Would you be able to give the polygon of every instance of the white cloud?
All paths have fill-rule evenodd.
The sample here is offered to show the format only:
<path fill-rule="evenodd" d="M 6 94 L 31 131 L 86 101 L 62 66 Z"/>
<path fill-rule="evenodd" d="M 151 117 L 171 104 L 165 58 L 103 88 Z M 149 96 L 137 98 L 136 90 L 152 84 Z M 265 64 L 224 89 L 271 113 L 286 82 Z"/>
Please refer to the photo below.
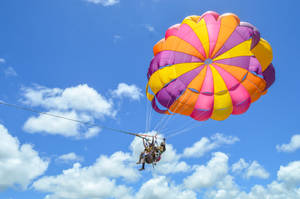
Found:
<path fill-rule="evenodd" d="M 180 155 L 176 153 L 176 151 L 171 144 L 166 144 L 166 149 L 167 149 L 165 153 L 163 153 L 160 161 L 157 165 L 154 171 L 162 174 L 167 174 L 181 172 L 185 172 L 189 171 L 190 167 L 186 162 L 182 161 L 180 161 Z"/>
<path fill-rule="evenodd" d="M 23 103 L 36 107 L 39 106 L 48 110 L 46 113 L 58 116 L 58 117 L 53 117 L 42 114 L 38 116 L 29 118 L 25 123 L 23 129 L 28 132 L 33 133 L 39 133 L 41 132 L 51 134 L 62 135 L 67 137 L 86 138 L 90 138 L 97 135 L 101 130 L 98 126 L 91 127 L 91 125 L 83 125 L 81 121 L 92 125 L 96 119 L 102 119 L 105 117 L 115 117 L 117 111 L 114 108 L 112 100 L 104 97 L 95 90 L 84 83 L 75 87 L 71 87 L 64 89 L 55 88 L 51 89 L 46 87 L 36 86 L 33 88 L 22 88 L 24 98 L 22 99 Z M 69 118 L 70 119 L 79 121 L 81 122 L 68 121 L 70 120 L 59 118 L 60 117 Z"/>
<path fill-rule="evenodd" d="M 252 177 L 263 178 L 261 179 L 266 179 L 268 178 L 270 174 L 256 161 L 254 161 L 251 163 L 246 162 L 242 157 L 240 160 L 232 165 L 232 171 L 235 173 L 242 173 L 243 177 L 248 179 Z"/>
<path fill-rule="evenodd" d="M 68 163 L 68 162 L 72 162 L 76 161 L 80 162 L 83 161 L 83 157 L 81 156 L 76 155 L 74 152 L 72 152 L 70 153 L 64 154 L 58 157 L 57 160 L 60 161 Z"/>
<path fill-rule="evenodd" d="M 94 89 L 85 84 L 80 85 L 63 89 L 59 88 L 49 88 L 36 85 L 33 87 L 26 87 L 22 88 L 22 93 L 23 97 L 22 102 L 33 107 L 41 107 L 47 111 L 43 111 L 49 115 L 42 114 L 30 117 L 25 123 L 23 129 L 28 132 L 33 133 L 44 133 L 56 135 L 62 135 L 66 137 L 84 138 L 87 139 L 96 136 L 101 131 L 101 127 L 93 126 L 96 119 L 103 119 L 108 117 L 115 118 L 117 111 L 113 102 L 113 98 L 107 98 L 103 96 Z M 123 97 L 127 97 L 134 100 L 139 100 L 142 95 L 141 93 L 141 89 L 134 85 L 128 85 L 121 82 L 116 90 L 110 91 L 113 96 L 121 98 Z M 57 117 L 48 116 L 53 115 Z"/>
<path fill-rule="evenodd" d="M 4 126 L 0 124 L 0 191 L 5 189 L 9 187 L 12 187 L 16 185 L 20 185 L 25 190 L 32 180 L 41 175 L 45 172 L 48 167 L 48 161 L 44 160 L 40 158 L 38 152 L 34 150 L 32 146 L 28 144 L 20 144 L 17 138 L 12 137 Z"/>
<path fill-rule="evenodd" d="M 43 132 L 48 134 L 57 135 L 62 135 L 66 137 L 86 138 L 90 138 L 98 134 L 102 130 L 98 127 L 87 127 L 79 123 L 72 121 L 55 117 L 53 117 L 46 115 L 42 114 L 36 117 L 30 117 L 25 123 L 23 129 L 30 133 L 38 133 Z M 61 117 L 70 118 L 88 123 L 93 121 L 93 119 L 87 115 L 83 114 L 79 115 L 74 111 L 67 112 L 51 111 L 46 114 L 57 115 Z"/>
<path fill-rule="evenodd" d="M 75 87 L 71 87 L 64 89 L 57 88 L 53 88 L 53 89 L 40 86 L 36 86 L 33 88 L 22 88 L 24 97 L 23 102 L 29 105 L 34 106 L 40 106 L 44 108 L 58 110 L 63 111 L 70 110 L 74 110 L 91 113 L 94 117 L 99 118 L 106 116 L 115 117 L 116 112 L 113 108 L 113 102 L 107 99 L 100 94 L 94 89 L 85 84 L 82 84 Z"/>
<path fill-rule="evenodd" d="M 264 186 L 258 184 L 251 187 L 249 192 L 247 192 L 235 182 L 234 176 L 229 175 L 228 156 L 221 152 L 213 153 L 212 157 L 206 164 L 200 165 L 194 165 L 192 174 L 188 173 L 189 176 L 185 177 L 182 184 L 175 184 L 172 179 L 174 175 L 162 176 L 160 174 L 170 174 L 173 172 L 167 172 L 159 171 L 159 166 L 164 165 L 163 160 L 169 163 L 174 162 L 181 163 L 180 156 L 176 151 L 172 145 L 167 145 L 167 150 L 172 151 L 162 159 L 153 171 L 150 166 L 146 169 L 151 171 L 152 177 L 148 180 L 149 175 L 142 173 L 143 179 L 137 169 L 136 162 L 140 152 L 143 150 L 141 139 L 135 137 L 130 146 L 131 153 L 117 152 L 109 156 L 102 155 L 97 159 L 95 163 L 89 166 L 82 166 L 78 163 L 74 164 L 72 168 L 62 171 L 62 173 L 56 176 L 46 176 L 39 179 L 33 183 L 33 188 L 38 191 L 46 192 L 48 194 L 44 199 L 80 199 L 93 198 L 102 199 L 106 198 L 127 199 L 138 199 L 163 198 L 167 199 L 176 198 L 183 199 L 187 198 L 224 199 L 264 199 L 268 198 L 277 199 L 294 199 L 300 197 L 300 161 L 294 161 L 285 166 L 281 166 L 277 174 L 277 179 L 270 183 Z M 243 172 L 245 177 L 248 171 L 250 177 L 256 176 L 263 176 L 264 174 L 253 171 L 264 169 L 255 161 L 247 163 L 242 157 L 238 162 L 232 165 L 232 172 Z M 170 166 L 169 170 L 176 170 Z M 151 132 L 148 134 L 155 134 L 155 132 Z M 186 164 L 189 168 L 192 166 Z"/>
<path fill-rule="evenodd" d="M 225 154 L 220 152 L 216 152 L 215 154 L 214 152 L 212 159 L 208 162 L 206 166 L 202 165 L 200 166 L 196 166 L 196 169 L 194 173 L 183 180 L 186 187 L 197 190 L 201 190 L 203 188 L 207 188 L 212 187 L 226 175 L 228 170 L 228 156 Z"/>
<path fill-rule="evenodd" d="M 269 177 L 269 174 L 257 161 L 253 161 L 249 167 L 247 169 L 246 174 L 246 178 L 255 177 L 259 178 L 266 179 Z"/>
<path fill-rule="evenodd" d="M 17 76 L 17 73 L 13 67 L 7 67 L 4 71 L 5 76 L 9 77 L 10 76 Z"/>
<path fill-rule="evenodd" d="M 117 0 L 85 0 L 88 2 L 96 4 L 99 4 L 103 6 L 112 6 L 119 3 L 121 1 Z"/>
<path fill-rule="evenodd" d="M 288 152 L 293 152 L 300 148 L 300 134 L 295 134 L 297 135 L 293 135 L 290 141 L 291 142 L 287 144 L 277 145 L 276 147 L 277 151 Z"/>
<path fill-rule="evenodd" d="M 277 174 L 277 179 L 270 183 L 265 186 L 259 185 L 254 185 L 248 193 L 242 190 L 235 182 L 233 177 L 227 174 L 225 177 L 218 182 L 216 184 L 212 189 L 208 189 L 205 193 L 205 198 L 210 199 L 229 199 L 227 198 L 234 199 L 268 199 L 266 198 L 275 199 L 291 199 L 300 198 L 300 190 L 299 186 L 300 182 L 300 165 L 299 161 L 289 163 L 287 166 L 281 166 Z"/>
<path fill-rule="evenodd" d="M 122 38 L 120 35 L 113 35 L 113 42 L 116 43 Z"/>
<path fill-rule="evenodd" d="M 151 25 L 149 24 L 145 24 L 145 28 L 150 32 L 155 32 L 155 28 Z"/>
<path fill-rule="evenodd" d="M 295 162 L 291 162 L 286 166 L 280 166 L 280 168 L 277 174 L 279 180 L 283 181 L 289 187 L 295 187 L 300 185 L 300 161 L 293 161 Z"/>
<path fill-rule="evenodd" d="M 160 176 L 151 179 L 143 184 L 140 189 L 136 195 L 136 199 L 188 199 L 196 199 L 196 193 L 190 190 L 184 190 L 183 187 L 174 185 L 174 184 L 168 182 L 167 178 L 164 176 Z"/>
<path fill-rule="evenodd" d="M 36 190 L 50 193 L 44 198 L 51 199 L 72 199 L 95 198 L 99 199 L 110 198 L 116 198 L 125 199 L 130 198 L 131 188 L 121 185 L 116 185 L 116 179 L 121 178 L 125 182 L 134 182 L 140 178 L 138 171 L 132 166 L 133 164 L 130 154 L 121 152 L 117 152 L 108 157 L 103 155 L 98 158 L 94 164 L 90 166 L 82 167 L 79 163 L 75 163 L 71 169 L 63 170 L 62 174 L 55 176 L 46 176 L 39 179 L 33 183 L 33 186 Z"/>
<path fill-rule="evenodd" d="M 243 170 L 249 167 L 249 163 L 247 163 L 242 157 L 240 160 L 232 165 L 232 171 L 238 173 L 242 172 Z"/>
<path fill-rule="evenodd" d="M 141 100 L 139 99 L 143 96 L 141 92 L 141 89 L 139 88 L 135 85 L 134 84 L 130 85 L 129 85 L 125 83 L 119 83 L 117 89 L 111 91 L 113 95 L 113 96 L 118 97 L 125 97 L 129 98 L 133 100 Z"/>
<path fill-rule="evenodd" d="M 244 194 L 239 188 L 234 181 L 234 179 L 232 176 L 228 175 L 227 174 L 224 178 L 217 182 L 214 188 L 212 189 L 207 190 L 205 193 L 207 199 L 245 199 L 245 197 L 240 197 L 244 195 Z M 257 198 L 252 198 L 255 199 Z"/>
<path fill-rule="evenodd" d="M 4 66 L 3 68 L 4 74 L 6 77 L 11 77 L 18 76 L 18 75 L 14 68 L 10 66 L 8 67 Z M 3 58 L 0 58 L 0 64 L 5 64 L 6 62 L 7 61 Z"/>
<path fill-rule="evenodd" d="M 200 157 L 204 155 L 206 153 L 213 150 L 218 148 L 222 145 L 227 144 L 233 144 L 240 140 L 236 137 L 230 136 L 225 136 L 222 134 L 218 133 L 214 135 L 210 138 L 211 139 L 204 137 L 202 138 L 191 147 L 186 148 L 183 153 L 183 156 L 186 157 Z"/>

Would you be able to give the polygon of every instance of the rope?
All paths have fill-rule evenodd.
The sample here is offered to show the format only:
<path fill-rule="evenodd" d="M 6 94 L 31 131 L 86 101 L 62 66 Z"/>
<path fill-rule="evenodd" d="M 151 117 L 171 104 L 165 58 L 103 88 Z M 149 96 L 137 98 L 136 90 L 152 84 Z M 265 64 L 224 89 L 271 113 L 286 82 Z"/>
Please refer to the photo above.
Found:
<path fill-rule="evenodd" d="M 91 123 L 78 120 L 58 115 L 45 112 L 41 112 L 33 109 L 21 106 L 14 104 L 7 103 L 1 100 L 0 99 L 0 104 L 18 109 L 24 110 L 30 112 L 41 114 L 49 116 L 58 118 L 67 120 L 78 123 L 88 126 L 93 127 L 97 126 L 98 127 L 112 131 L 121 133 L 126 134 L 133 135 L 142 138 L 146 137 L 145 135 L 141 135 L 136 133 L 134 133 L 120 129 L 112 128 L 107 126 L 101 125 L 96 125 Z"/>

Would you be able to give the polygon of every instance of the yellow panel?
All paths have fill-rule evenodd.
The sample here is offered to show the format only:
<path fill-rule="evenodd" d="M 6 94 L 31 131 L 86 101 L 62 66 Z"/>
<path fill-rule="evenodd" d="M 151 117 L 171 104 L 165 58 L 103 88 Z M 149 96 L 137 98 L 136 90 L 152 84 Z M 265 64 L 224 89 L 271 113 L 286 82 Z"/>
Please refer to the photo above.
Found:
<path fill-rule="evenodd" d="M 212 72 L 213 76 L 214 90 L 214 109 L 211 118 L 215 120 L 224 120 L 228 117 L 229 117 L 233 110 L 233 107 L 231 97 L 225 83 L 223 79 L 217 70 L 211 65 L 210 65 Z"/>
<path fill-rule="evenodd" d="M 201 19 L 200 22 L 196 23 L 197 22 L 187 19 L 185 19 L 182 23 L 189 25 L 193 30 L 196 34 L 202 44 L 203 47 L 205 51 L 206 57 L 210 56 L 209 55 L 209 37 L 205 21 L 204 19 Z"/>
<path fill-rule="evenodd" d="M 198 22 L 200 20 L 201 16 L 191 15 L 193 16 L 189 16 L 184 19 L 185 20 L 191 20 L 195 22 Z"/>
<path fill-rule="evenodd" d="M 235 57 L 244 56 L 251 56 L 254 54 L 250 51 L 251 45 L 251 39 L 248 40 L 241 43 L 229 50 L 220 55 L 214 59 L 212 60 L 214 61 L 218 60 L 231 58 Z"/>
<path fill-rule="evenodd" d="M 154 97 L 154 95 L 150 94 L 148 91 L 149 87 L 149 83 L 147 83 L 146 88 L 146 95 L 149 101 L 152 101 Z"/>
<path fill-rule="evenodd" d="M 272 49 L 270 45 L 267 41 L 262 38 L 261 38 L 259 42 L 252 50 L 255 56 L 258 60 L 262 67 L 262 71 L 265 71 L 267 67 L 271 64 L 273 56 L 272 51 Z"/>
<path fill-rule="evenodd" d="M 204 63 L 179 63 L 181 64 L 177 64 L 163 68 L 153 73 L 150 78 L 148 83 L 153 93 L 155 94 L 159 91 L 168 83 L 182 75 L 202 65 Z"/>

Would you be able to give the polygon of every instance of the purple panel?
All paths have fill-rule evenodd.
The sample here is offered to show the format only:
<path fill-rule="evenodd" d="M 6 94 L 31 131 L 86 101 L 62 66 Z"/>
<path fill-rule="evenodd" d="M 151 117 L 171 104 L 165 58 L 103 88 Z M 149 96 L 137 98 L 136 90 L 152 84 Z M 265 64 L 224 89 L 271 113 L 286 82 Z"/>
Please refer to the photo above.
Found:
<path fill-rule="evenodd" d="M 247 22 L 241 22 L 240 25 L 241 26 L 247 27 L 251 29 L 252 29 L 253 33 L 252 32 L 252 37 L 251 50 L 256 46 L 260 39 L 260 33 L 257 28 L 253 25 Z"/>
<path fill-rule="evenodd" d="M 191 115 L 190 116 L 194 119 L 200 121 L 205 121 L 209 119 L 212 114 L 213 110 L 213 109 L 208 110 L 204 110 L 194 109 Z"/>
<path fill-rule="evenodd" d="M 252 72 L 254 72 L 260 75 L 262 75 L 262 69 L 260 64 L 256 58 L 252 56 L 239 56 L 241 57 L 236 57 L 225 59 L 214 61 L 214 63 L 218 63 L 230 65 L 240 67 Z"/>
<path fill-rule="evenodd" d="M 265 90 L 267 89 L 274 83 L 275 79 L 275 69 L 272 63 L 267 67 L 267 69 L 261 74 L 263 74 L 263 78 L 266 82 L 267 84 Z"/>
<path fill-rule="evenodd" d="M 202 62 L 200 59 L 194 56 L 186 54 L 181 52 L 171 51 L 163 51 L 159 53 L 152 59 L 152 60 L 149 67 L 147 75 L 148 79 L 149 79 L 151 75 L 161 67 L 168 65 L 171 65 L 181 63 L 201 62 Z"/>
<path fill-rule="evenodd" d="M 182 75 L 170 83 L 162 89 L 156 94 L 156 97 L 159 103 L 165 107 L 169 108 L 174 102 L 183 92 L 191 81 L 196 77 L 203 68 L 203 65 L 193 70 Z"/>
<path fill-rule="evenodd" d="M 154 110 L 159 113 L 164 114 L 168 113 L 168 110 L 162 110 L 157 106 L 155 98 L 154 97 L 151 103 Z"/>
<path fill-rule="evenodd" d="M 250 61 L 249 68 L 248 70 L 252 72 L 255 72 L 257 74 L 262 75 L 262 68 L 259 62 L 256 58 L 252 56 L 251 58 L 250 56 Z"/>
<path fill-rule="evenodd" d="M 231 35 L 227 40 L 222 47 L 216 54 L 214 57 L 216 57 L 231 49 L 237 45 L 247 40 L 252 36 L 253 32 L 251 28 L 244 26 L 237 26 L 236 28 Z"/>

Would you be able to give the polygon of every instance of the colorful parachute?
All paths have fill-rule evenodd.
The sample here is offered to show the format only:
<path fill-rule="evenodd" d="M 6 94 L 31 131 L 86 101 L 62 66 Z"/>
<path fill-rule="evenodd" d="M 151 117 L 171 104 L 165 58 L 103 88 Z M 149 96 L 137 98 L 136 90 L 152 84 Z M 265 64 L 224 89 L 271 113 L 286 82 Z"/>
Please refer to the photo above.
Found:
<path fill-rule="evenodd" d="M 153 48 L 154 56 L 150 64 L 148 71 L 147 97 L 152 102 L 152 106 L 158 113 L 169 114 L 177 113 L 189 116 L 196 120 L 203 121 L 211 118 L 215 120 L 224 120 L 232 114 L 241 114 L 247 111 L 251 103 L 255 101 L 267 92 L 267 90 L 275 80 L 275 71 L 272 63 L 272 49 L 269 43 L 261 37 L 259 32 L 252 24 L 245 22 L 240 22 L 239 18 L 234 14 L 228 13 L 221 15 L 215 12 L 209 11 L 200 16 L 190 16 L 184 19 L 181 24 L 177 24 L 171 27 L 166 31 L 165 38 L 159 41 Z M 158 103 L 167 109 L 165 111 L 158 107 Z"/>

